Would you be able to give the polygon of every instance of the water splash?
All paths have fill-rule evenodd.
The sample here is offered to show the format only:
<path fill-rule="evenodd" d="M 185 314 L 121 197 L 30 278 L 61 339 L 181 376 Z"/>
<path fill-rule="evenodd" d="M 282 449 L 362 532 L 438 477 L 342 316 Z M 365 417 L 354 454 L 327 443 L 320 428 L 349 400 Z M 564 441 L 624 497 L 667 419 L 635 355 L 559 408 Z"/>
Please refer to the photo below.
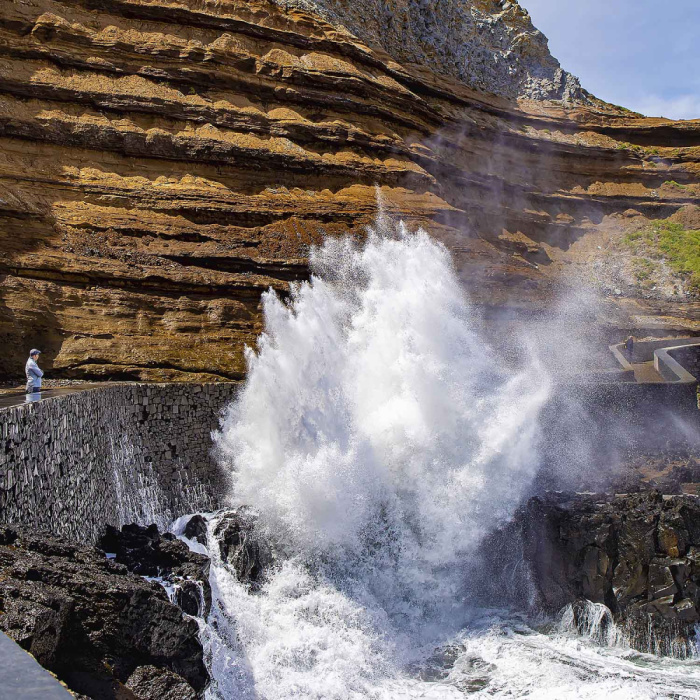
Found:
<path fill-rule="evenodd" d="M 215 536 L 219 516 L 212 515 L 207 529 L 211 561 L 212 611 L 207 621 L 198 620 L 212 681 L 206 700 L 265 700 L 275 698 L 408 700 L 412 698 L 450 700 L 466 697 L 610 700 L 696 700 L 700 679 L 699 663 L 638 653 L 621 644 L 599 646 L 598 641 L 612 642 L 608 627 L 600 622 L 610 614 L 603 607 L 591 603 L 584 630 L 561 619 L 563 624 L 550 635 L 533 630 L 528 621 L 501 610 L 476 611 L 468 626 L 435 648 L 426 643 L 419 663 L 398 665 L 390 640 L 377 633 L 376 609 L 361 606 L 329 582 L 321 583 L 297 560 L 288 560 L 259 594 L 251 594 L 220 557 Z M 186 540 L 198 552 L 203 546 Z"/>
<path fill-rule="evenodd" d="M 387 536 L 417 545 L 412 553 L 434 565 L 451 563 L 458 553 L 472 549 L 482 535 L 511 513 L 537 468 L 537 416 L 549 393 L 549 378 L 533 356 L 519 374 L 504 371 L 475 328 L 472 309 L 455 274 L 447 250 L 422 231 L 409 233 L 401 227 L 395 237 L 373 232 L 362 246 L 348 239 L 330 240 L 311 255 L 312 280 L 294 287 L 287 305 L 271 292 L 264 296 L 265 331 L 258 341 L 258 352 L 247 351 L 249 372 L 245 390 L 230 410 L 218 442 L 234 473 L 234 500 L 257 508 L 271 532 L 298 553 L 347 555 L 367 548 L 368 540 L 381 536 L 376 526 L 380 521 Z"/>
<path fill-rule="evenodd" d="M 651 614 L 638 611 L 619 615 L 616 621 L 610 609 L 602 603 L 595 603 L 585 599 L 566 606 L 559 614 L 556 628 L 557 634 L 589 640 L 596 645 L 630 651 L 634 650 L 650 656 L 662 656 L 680 660 L 700 658 L 697 641 L 694 637 L 688 638 L 686 625 L 680 620 L 656 620 Z"/>
<path fill-rule="evenodd" d="M 422 231 L 412 233 L 383 221 L 362 244 L 348 239 L 330 240 L 311 254 L 311 281 L 294 286 L 286 304 L 271 292 L 263 297 L 265 328 L 256 350 L 247 350 L 248 379 L 216 439 L 219 453 L 233 473 L 233 503 L 253 507 L 260 515 L 260 528 L 288 558 L 253 602 L 230 583 L 213 578 L 223 610 L 233 616 L 261 697 L 351 697 L 350 688 L 377 688 L 464 623 L 469 609 L 464 567 L 485 535 L 511 515 L 538 468 L 538 415 L 550 392 L 549 377 L 532 353 L 518 371 L 506 370 L 480 334 L 475 313 L 455 273 L 448 251 Z"/>
<path fill-rule="evenodd" d="M 626 646 L 624 636 L 616 624 L 609 608 L 603 604 L 586 600 L 573 604 L 567 605 L 560 613 L 557 627 L 560 634 L 566 634 L 580 636 L 590 640 L 599 645 L 611 647 L 618 646 Z"/>
<path fill-rule="evenodd" d="M 173 520 L 173 510 L 194 512 L 212 508 L 214 499 L 210 491 L 196 479 L 190 479 L 184 464 L 177 458 L 176 479 L 168 490 L 162 487 L 159 476 L 151 463 L 145 462 L 139 458 L 139 452 L 130 438 L 111 429 L 108 434 L 110 444 L 110 460 L 112 467 L 112 484 L 114 491 L 114 511 L 112 524 L 118 527 L 133 523 L 145 526 L 155 523 L 161 531 L 165 531 Z M 173 494 L 177 494 L 177 501 L 173 502 Z"/>
<path fill-rule="evenodd" d="M 570 625 L 546 635 L 504 611 L 480 611 L 468 586 L 476 549 L 486 534 L 508 517 L 524 495 L 538 466 L 538 416 L 550 390 L 549 378 L 531 352 L 518 371 L 505 369 L 482 338 L 474 311 L 456 278 L 447 251 L 421 231 L 412 234 L 381 221 L 363 245 L 346 240 L 329 241 L 312 255 L 312 279 L 293 288 L 287 304 L 270 293 L 264 297 L 265 329 L 256 351 L 248 351 L 249 379 L 216 438 L 220 454 L 233 473 L 232 502 L 256 509 L 263 537 L 270 537 L 281 558 L 260 589 L 253 594 L 220 556 L 215 536 L 219 515 L 208 519 L 212 612 L 201 629 L 212 680 L 208 700 L 333 700 L 490 697 L 558 700 L 580 698 L 628 700 L 696 698 L 700 674 L 696 663 L 648 656 L 614 644 L 615 631 L 601 607 L 589 611 L 583 633 Z"/>

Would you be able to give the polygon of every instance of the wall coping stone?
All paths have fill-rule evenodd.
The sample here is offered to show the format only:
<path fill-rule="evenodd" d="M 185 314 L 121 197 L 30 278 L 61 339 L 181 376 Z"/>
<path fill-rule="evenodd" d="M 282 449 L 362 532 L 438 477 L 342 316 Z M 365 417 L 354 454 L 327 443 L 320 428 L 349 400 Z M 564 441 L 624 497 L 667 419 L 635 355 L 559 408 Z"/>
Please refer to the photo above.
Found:
<path fill-rule="evenodd" d="M 25 700 L 72 700 L 74 696 L 52 675 L 47 671 L 28 653 L 9 637 L 0 631 L 0 680 L 1 697 Z"/>

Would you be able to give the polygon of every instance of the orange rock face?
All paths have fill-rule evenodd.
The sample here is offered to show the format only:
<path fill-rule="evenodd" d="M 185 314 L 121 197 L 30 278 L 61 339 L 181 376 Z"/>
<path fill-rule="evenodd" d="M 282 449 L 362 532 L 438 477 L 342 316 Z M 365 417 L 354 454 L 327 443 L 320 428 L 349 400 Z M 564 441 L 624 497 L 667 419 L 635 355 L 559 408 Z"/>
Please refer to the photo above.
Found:
<path fill-rule="evenodd" d="M 0 5 L 0 375 L 18 377 L 30 345 L 46 351 L 44 364 L 54 377 L 166 380 L 236 379 L 244 375 L 243 348 L 261 331 L 260 294 L 269 287 L 284 293 L 290 281 L 306 278 L 308 249 L 326 236 L 362 235 L 377 213 L 377 190 L 388 211 L 413 226 L 423 226 L 452 249 L 457 266 L 480 304 L 527 313 L 545 310 L 555 292 L 577 275 L 624 254 L 616 245 L 622 233 L 646 218 L 697 217 L 700 123 L 641 118 L 591 99 L 578 107 L 494 97 L 415 65 L 405 65 L 310 14 L 258 0 L 78 0 L 30 0 Z M 697 328 L 699 306 L 689 298 L 648 298 L 627 287 L 613 292 L 617 304 L 639 328 Z"/>

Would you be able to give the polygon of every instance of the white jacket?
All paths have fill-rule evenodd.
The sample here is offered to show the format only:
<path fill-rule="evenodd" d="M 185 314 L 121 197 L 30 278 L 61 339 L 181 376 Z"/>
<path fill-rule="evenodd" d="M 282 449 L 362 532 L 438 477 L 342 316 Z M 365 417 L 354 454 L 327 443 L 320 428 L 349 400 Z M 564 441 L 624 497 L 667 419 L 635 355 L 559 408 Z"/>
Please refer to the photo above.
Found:
<path fill-rule="evenodd" d="M 41 386 L 42 378 L 44 374 L 35 361 L 30 357 L 27 361 L 25 368 L 25 372 L 28 382 L 30 382 L 32 387 L 40 388 Z"/>

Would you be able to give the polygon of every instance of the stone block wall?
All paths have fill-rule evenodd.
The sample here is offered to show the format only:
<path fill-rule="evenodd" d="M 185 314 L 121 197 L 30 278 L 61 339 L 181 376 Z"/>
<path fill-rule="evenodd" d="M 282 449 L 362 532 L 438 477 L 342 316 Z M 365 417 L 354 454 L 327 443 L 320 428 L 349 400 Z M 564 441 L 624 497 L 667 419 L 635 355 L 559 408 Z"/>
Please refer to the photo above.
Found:
<path fill-rule="evenodd" d="M 107 522 L 116 525 L 132 522 L 165 524 L 170 519 L 186 512 L 216 507 L 225 492 L 225 478 L 212 456 L 212 431 L 218 427 L 221 412 L 236 394 L 237 383 L 187 384 L 165 384 L 115 384 L 56 397 L 0 411 L 0 522 L 18 522 L 81 542 L 94 542 Z"/>

